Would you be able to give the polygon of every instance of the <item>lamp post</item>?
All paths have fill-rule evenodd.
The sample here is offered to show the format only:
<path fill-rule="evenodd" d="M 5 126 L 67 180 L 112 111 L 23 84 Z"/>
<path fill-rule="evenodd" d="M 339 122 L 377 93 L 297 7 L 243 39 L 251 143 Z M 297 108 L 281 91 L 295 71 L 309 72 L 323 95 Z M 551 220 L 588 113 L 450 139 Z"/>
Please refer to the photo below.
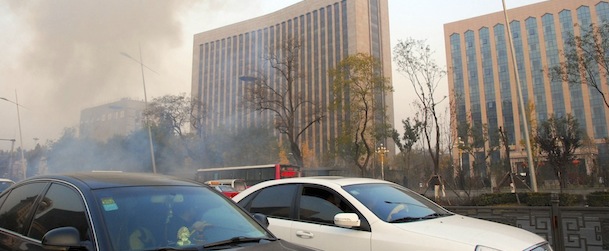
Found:
<path fill-rule="evenodd" d="M 463 172 L 463 167 L 462 152 L 462 148 L 464 144 L 461 137 L 458 137 L 458 142 L 459 158 L 459 166 L 460 172 Z"/>
<path fill-rule="evenodd" d="M 525 106 L 522 93 L 522 89 L 519 78 L 518 67 L 516 60 L 514 45 L 512 39 L 512 35 L 511 31 L 508 17 L 505 4 L 505 0 L 502 0 L 503 8 L 504 15 L 508 34 L 508 40 L 510 45 L 510 49 L 513 65 L 519 99 L 520 109 L 521 114 L 523 123 L 524 130 L 525 144 L 527 153 L 529 169 L 531 185 L 534 192 L 538 192 L 534 163 L 533 163 L 531 146 L 529 134 L 528 124 L 525 111 Z"/>
<path fill-rule="evenodd" d="M 0 97 L 0 99 L 7 101 L 16 105 L 17 114 L 18 122 L 19 134 L 20 140 L 21 166 L 23 173 L 23 177 L 21 178 L 25 179 L 27 176 L 27 167 L 25 163 L 24 153 L 23 146 L 22 133 L 20 117 L 19 106 L 18 102 L 17 93 L 15 89 L 15 100 L 14 102 L 6 98 L 2 97 Z"/>
<path fill-rule="evenodd" d="M 16 140 L 14 139 L 0 139 L 0 140 L 5 141 L 11 141 L 11 149 L 9 153 L 9 158 L 7 171 L 8 170 L 12 169 L 10 168 L 12 164 L 12 160 L 13 154 L 12 154 L 14 149 L 14 145 Z"/>
<path fill-rule="evenodd" d="M 381 169 L 381 179 L 385 180 L 384 175 L 384 155 L 390 151 L 381 143 L 379 147 L 377 147 L 376 152 L 376 153 L 380 155 Z"/>
<path fill-rule="evenodd" d="M 123 52 L 120 54 L 140 64 L 141 68 L 144 95 L 145 105 L 145 109 L 146 111 L 148 107 L 147 96 L 146 88 L 144 74 L 144 67 L 145 67 L 152 71 L 149 67 L 145 66 L 142 61 L 141 50 L 141 46 L 139 49 L 140 55 L 140 59 L 138 60 L 132 57 L 128 54 Z M 146 122 L 148 126 L 149 145 L 152 165 L 153 173 L 156 173 L 156 166 L 155 159 L 154 150 L 151 131 L 151 127 L 147 116 L 146 118 Z"/>

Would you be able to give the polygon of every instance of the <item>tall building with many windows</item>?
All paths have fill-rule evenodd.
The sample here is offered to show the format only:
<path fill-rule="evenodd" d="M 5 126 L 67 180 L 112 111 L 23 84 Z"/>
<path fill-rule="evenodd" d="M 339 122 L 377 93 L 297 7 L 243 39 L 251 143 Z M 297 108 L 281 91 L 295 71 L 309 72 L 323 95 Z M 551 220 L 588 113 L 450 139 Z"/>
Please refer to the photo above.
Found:
<path fill-rule="evenodd" d="M 571 33 L 577 35 L 592 23 L 601 23 L 609 20 L 609 5 L 608 1 L 590 0 L 551 0 L 507 10 L 521 89 L 525 105 L 532 109 L 531 113 L 539 122 L 547 120 L 551 116 L 560 117 L 570 113 L 577 119 L 585 133 L 599 144 L 604 143 L 604 138 L 608 137 L 609 111 L 605 106 L 601 95 L 595 90 L 585 85 L 571 85 L 548 78 L 548 69 L 558 65 L 564 58 L 561 53 L 566 45 L 565 41 Z M 502 128 L 507 134 L 512 150 L 510 155 L 513 163 L 525 162 L 526 152 L 523 148 L 523 123 L 519 108 L 518 90 L 503 11 L 445 24 L 444 28 L 448 73 L 449 89 L 456 113 L 453 130 L 457 134 L 457 125 L 466 121 L 478 125 L 486 124 L 491 129 Z M 602 91 L 608 93 L 607 79 L 602 79 Z M 470 156 L 463 155 L 463 163 L 471 163 Z M 491 139 L 492 144 L 498 144 L 498 139 Z M 607 154 L 600 147 L 599 154 Z"/>
<path fill-rule="evenodd" d="M 382 65 L 382 73 L 386 78 L 391 78 L 391 51 L 389 37 L 388 0 L 305 0 L 270 14 L 194 35 L 192 90 L 192 96 L 202 101 L 206 115 L 202 122 L 203 134 L 209 134 L 220 129 L 235 131 L 254 126 L 273 123 L 274 115 L 269 112 L 253 112 L 243 108 L 243 98 L 246 84 L 243 77 L 250 76 L 266 66 L 263 58 L 266 50 L 291 39 L 300 41 L 302 48 L 299 56 L 298 71 L 303 76 L 295 82 L 296 92 L 301 94 L 303 99 L 311 101 L 318 107 L 328 108 L 332 98 L 331 83 L 328 71 L 344 58 L 357 53 L 366 53 L 378 58 Z M 339 112 L 329 111 L 323 122 L 314 124 L 301 138 L 318 157 L 327 152 L 338 135 L 345 114 Z M 392 93 L 378 96 L 388 109 L 383 119 L 393 124 L 393 114 Z M 307 109 L 313 109 L 308 106 L 303 113 L 299 113 L 297 120 L 302 120 Z"/>

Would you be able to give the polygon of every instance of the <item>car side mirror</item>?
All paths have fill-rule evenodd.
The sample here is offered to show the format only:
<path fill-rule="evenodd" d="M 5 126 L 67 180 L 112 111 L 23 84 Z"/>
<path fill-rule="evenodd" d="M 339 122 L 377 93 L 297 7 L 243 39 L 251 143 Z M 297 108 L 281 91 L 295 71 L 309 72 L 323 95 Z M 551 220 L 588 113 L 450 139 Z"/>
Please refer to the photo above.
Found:
<path fill-rule="evenodd" d="M 358 227 L 361 225 L 361 221 L 356 213 L 339 213 L 334 216 L 334 224 L 341 227 L 351 228 L 354 227 Z"/>
<path fill-rule="evenodd" d="M 44 247 L 49 249 L 58 250 L 67 250 L 71 248 L 83 246 L 80 241 L 80 233 L 76 228 L 72 227 L 59 227 L 61 228 L 56 228 L 49 231 L 44 235 L 41 242 Z"/>
<path fill-rule="evenodd" d="M 253 218 L 266 228 L 267 227 L 269 226 L 269 222 L 267 216 L 263 214 L 259 213 L 254 213 L 253 216 Z"/>

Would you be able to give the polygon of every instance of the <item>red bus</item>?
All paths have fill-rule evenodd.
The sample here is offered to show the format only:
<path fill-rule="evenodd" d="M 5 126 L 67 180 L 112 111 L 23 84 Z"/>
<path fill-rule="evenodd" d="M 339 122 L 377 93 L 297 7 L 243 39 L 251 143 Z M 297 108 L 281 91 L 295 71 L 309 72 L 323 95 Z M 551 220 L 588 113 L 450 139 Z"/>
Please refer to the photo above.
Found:
<path fill-rule="evenodd" d="M 266 165 L 240 166 L 232 167 L 206 168 L 197 170 L 196 180 L 200 182 L 204 182 L 212 180 L 227 179 L 243 179 L 249 187 L 250 186 L 263 181 L 295 177 L 300 177 L 301 175 L 300 167 L 287 164 L 268 164 Z"/>

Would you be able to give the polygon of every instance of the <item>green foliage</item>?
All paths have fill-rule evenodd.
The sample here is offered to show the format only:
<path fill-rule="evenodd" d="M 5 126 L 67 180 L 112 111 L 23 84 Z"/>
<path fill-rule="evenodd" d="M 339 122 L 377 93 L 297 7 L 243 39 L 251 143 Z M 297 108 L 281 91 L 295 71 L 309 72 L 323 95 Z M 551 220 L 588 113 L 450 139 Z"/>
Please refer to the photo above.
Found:
<path fill-rule="evenodd" d="M 586 197 L 587 201 L 587 205 L 591 207 L 609 207 L 609 192 L 605 192 L 597 191 L 598 192 L 593 192 L 587 195 Z"/>
<path fill-rule="evenodd" d="M 404 134 L 401 138 L 397 130 L 393 130 L 392 137 L 394 141 L 399 148 L 400 152 L 404 152 L 409 153 L 414 145 L 419 139 L 423 124 L 423 122 L 419 121 L 415 118 L 411 120 L 411 118 L 407 118 L 406 120 L 402 120 L 404 130 Z"/>
<path fill-rule="evenodd" d="M 384 116 L 386 108 L 382 102 L 377 97 L 393 91 L 390 81 L 381 74 L 381 63 L 371 55 L 360 53 L 347 57 L 339 62 L 336 67 L 330 70 L 329 74 L 332 81 L 332 109 L 341 111 L 346 115 L 341 128 L 342 133 L 341 139 L 336 142 L 341 143 L 339 147 L 342 156 L 349 157 L 348 161 L 356 164 L 364 175 L 374 150 L 374 142 L 390 137 L 391 131 Z"/>
<path fill-rule="evenodd" d="M 526 197 L 523 201 L 526 205 L 531 206 L 551 206 L 551 194 L 549 193 L 528 193 Z"/>
<path fill-rule="evenodd" d="M 565 117 L 556 117 L 552 116 L 546 121 L 542 122 L 538 129 L 538 133 L 535 137 L 535 141 L 538 145 L 541 152 L 546 158 L 549 165 L 554 168 L 554 172 L 559 181 L 560 187 L 564 188 L 566 181 L 567 168 L 575 158 L 575 151 L 582 146 L 583 131 L 581 129 L 576 119 L 570 114 Z"/>
<path fill-rule="evenodd" d="M 552 206 L 552 193 L 517 193 L 519 194 L 511 193 L 492 193 L 490 194 L 482 194 L 472 199 L 472 205 L 479 206 L 487 206 L 510 205 L 518 205 L 518 199 L 520 200 L 521 206 Z M 559 195 L 559 206 L 572 206 L 581 205 L 583 202 L 583 196 L 575 194 L 569 194 L 563 193 Z M 518 195 L 518 198 L 515 196 Z"/>
<path fill-rule="evenodd" d="M 508 193 L 494 193 L 490 194 L 482 194 L 472 199 L 472 204 L 478 206 L 503 205 L 510 204 L 516 204 L 517 202 L 516 194 Z"/>

